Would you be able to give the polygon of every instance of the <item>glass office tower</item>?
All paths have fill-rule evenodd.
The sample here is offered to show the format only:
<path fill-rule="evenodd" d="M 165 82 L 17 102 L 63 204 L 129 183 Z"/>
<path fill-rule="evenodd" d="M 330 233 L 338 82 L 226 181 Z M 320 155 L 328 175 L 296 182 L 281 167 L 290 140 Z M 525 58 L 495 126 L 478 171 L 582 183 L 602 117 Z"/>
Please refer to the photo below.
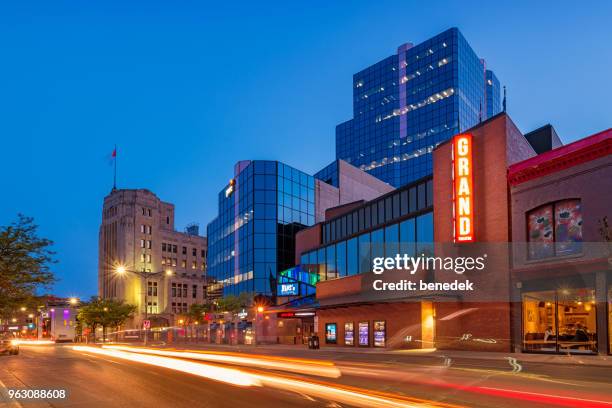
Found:
<path fill-rule="evenodd" d="M 457 28 L 452 28 L 418 45 L 406 44 L 399 47 L 396 53 L 353 75 L 353 118 L 336 126 L 336 159 L 342 159 L 396 187 L 402 186 L 432 173 L 432 150 L 438 144 L 450 138 L 461 130 L 467 129 L 500 112 L 500 98 L 499 82 L 492 71 L 486 70 L 484 61 L 479 58 Z M 329 166 L 314 176 L 326 182 L 335 180 Z"/>
<path fill-rule="evenodd" d="M 303 228 L 314 224 L 315 214 L 315 200 L 314 177 L 277 161 L 243 161 L 236 164 L 233 178 L 218 195 L 218 216 L 207 226 L 208 246 L 208 275 L 223 285 L 223 295 L 245 293 L 272 295 L 276 289 L 274 285 L 277 273 L 294 265 L 295 243 L 295 234 Z"/>

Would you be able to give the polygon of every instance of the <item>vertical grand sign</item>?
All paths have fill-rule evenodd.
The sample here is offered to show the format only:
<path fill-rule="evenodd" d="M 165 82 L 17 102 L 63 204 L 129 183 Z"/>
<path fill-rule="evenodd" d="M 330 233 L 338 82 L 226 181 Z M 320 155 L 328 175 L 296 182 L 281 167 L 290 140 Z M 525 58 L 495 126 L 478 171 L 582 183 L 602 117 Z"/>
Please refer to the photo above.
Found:
<path fill-rule="evenodd" d="M 453 181 L 453 219 L 454 243 L 474 242 L 474 238 L 473 183 L 472 139 L 472 134 L 458 134 L 453 139 L 452 163 L 453 167 L 452 175 Z"/>

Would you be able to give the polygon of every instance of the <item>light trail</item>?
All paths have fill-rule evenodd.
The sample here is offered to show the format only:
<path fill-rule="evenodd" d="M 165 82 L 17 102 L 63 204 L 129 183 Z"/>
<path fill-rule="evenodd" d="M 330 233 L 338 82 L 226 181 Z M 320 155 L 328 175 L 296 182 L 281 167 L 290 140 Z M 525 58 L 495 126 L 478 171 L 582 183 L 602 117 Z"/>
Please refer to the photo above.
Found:
<path fill-rule="evenodd" d="M 93 354 L 111 357 L 157 366 L 187 373 L 238 386 L 258 386 L 260 384 L 254 377 L 239 370 L 226 368 L 187 361 L 172 358 L 140 354 L 114 350 L 110 350 L 86 346 L 73 346 L 72 350 Z"/>
<path fill-rule="evenodd" d="M 14 339 L 15 343 L 19 345 L 27 346 L 30 345 L 46 345 L 57 344 L 53 341 L 49 340 L 36 340 L 18 339 Z"/>
<path fill-rule="evenodd" d="M 317 381 L 290 377 L 277 374 L 266 374 L 246 371 L 235 368 L 224 368 L 199 362 L 186 361 L 173 357 L 165 357 L 140 353 L 138 348 L 133 348 L 127 351 L 113 349 L 81 346 L 74 346 L 73 350 L 86 353 L 117 358 L 179 371 L 231 384 L 246 386 L 252 385 L 263 386 L 325 399 L 364 408 L 426 408 L 433 407 L 458 408 L 459 406 L 428 400 L 410 397 Z"/>
<path fill-rule="evenodd" d="M 267 369 L 273 369 L 332 378 L 337 378 L 341 376 L 341 371 L 332 363 L 302 359 L 268 358 L 256 355 L 238 355 L 215 353 L 145 348 L 141 348 L 112 345 L 106 345 L 102 348 L 108 349 L 171 357 L 185 358 L 199 360 L 226 363 L 243 365 Z"/>

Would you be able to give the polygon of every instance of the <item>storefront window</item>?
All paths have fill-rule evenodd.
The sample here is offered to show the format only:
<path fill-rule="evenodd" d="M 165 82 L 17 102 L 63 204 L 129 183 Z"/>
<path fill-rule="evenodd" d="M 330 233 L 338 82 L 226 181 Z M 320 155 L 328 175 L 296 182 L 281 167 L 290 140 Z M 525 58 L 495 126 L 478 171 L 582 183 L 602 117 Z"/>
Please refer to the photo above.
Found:
<path fill-rule="evenodd" d="M 596 312 L 594 290 L 585 288 L 579 289 L 562 289 L 555 291 L 527 292 L 523 294 L 523 346 L 526 351 L 553 352 L 584 354 L 597 353 L 597 335 Z"/>
<path fill-rule="evenodd" d="M 374 347 L 386 347 L 386 321 L 373 321 L 373 327 Z"/>
<path fill-rule="evenodd" d="M 571 199 L 561 201 L 551 204 L 544 205 L 529 212 L 527 218 L 528 227 L 529 259 L 540 259 L 555 256 L 574 254 L 581 252 L 582 236 L 582 216 L 580 199 Z"/>

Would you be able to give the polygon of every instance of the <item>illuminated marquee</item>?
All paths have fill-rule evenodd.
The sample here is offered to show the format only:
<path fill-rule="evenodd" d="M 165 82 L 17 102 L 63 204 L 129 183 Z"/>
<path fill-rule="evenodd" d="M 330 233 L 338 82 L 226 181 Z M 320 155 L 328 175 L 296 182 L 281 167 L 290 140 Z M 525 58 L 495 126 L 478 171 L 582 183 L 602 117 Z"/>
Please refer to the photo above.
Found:
<path fill-rule="evenodd" d="M 453 168 L 453 210 L 454 232 L 454 242 L 458 243 L 469 242 L 474 242 L 474 219 L 473 202 L 474 198 L 473 191 L 473 172 L 472 149 L 472 134 L 460 134 L 453 137 L 453 150 L 452 154 Z"/>

